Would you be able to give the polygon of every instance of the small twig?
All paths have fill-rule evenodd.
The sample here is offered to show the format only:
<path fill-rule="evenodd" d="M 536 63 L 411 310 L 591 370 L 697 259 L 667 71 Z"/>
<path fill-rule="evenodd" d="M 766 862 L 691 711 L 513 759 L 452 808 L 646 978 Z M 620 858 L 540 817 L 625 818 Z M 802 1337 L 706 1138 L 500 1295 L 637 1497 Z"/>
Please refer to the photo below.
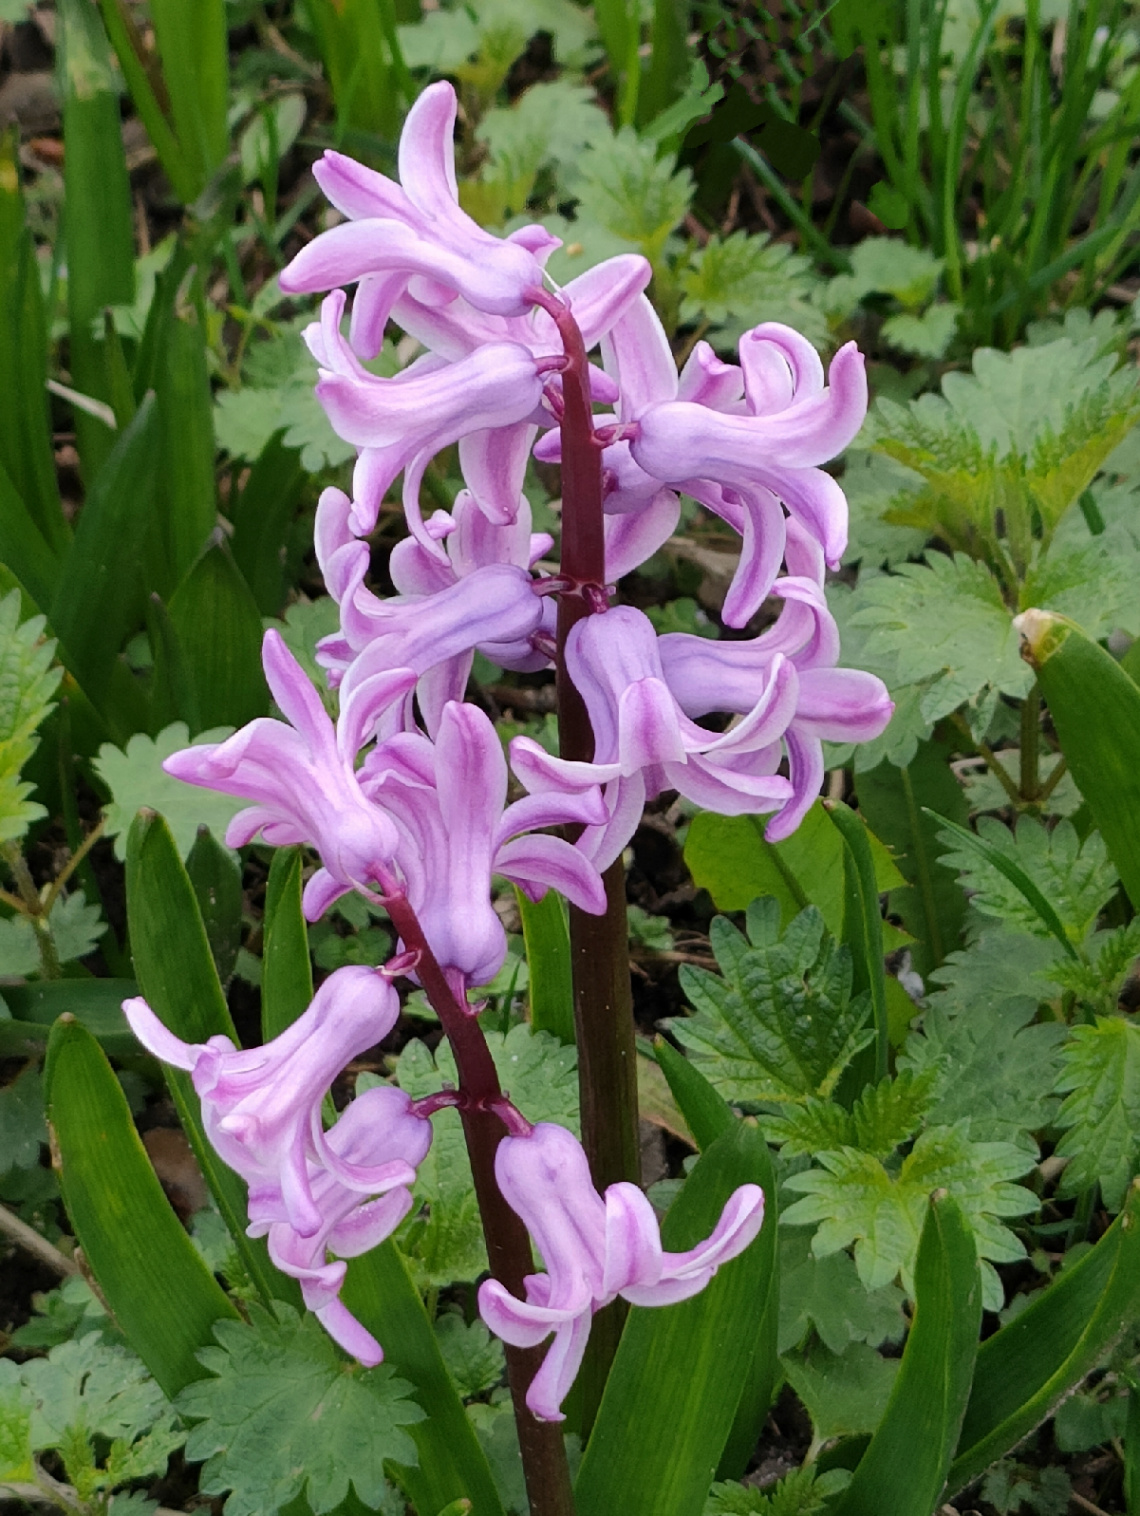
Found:
<path fill-rule="evenodd" d="M 1103 1509 L 1075 1491 L 1070 1491 L 1070 1501 L 1092 1516 L 1109 1516 Z"/>
<path fill-rule="evenodd" d="M 81 1272 L 76 1261 L 65 1254 L 6 1207 L 0 1204 L 0 1231 L 40 1262 L 64 1278 Z"/>
<path fill-rule="evenodd" d="M 22 1500 L 32 1504 L 57 1506 L 63 1509 L 80 1513 L 88 1509 L 73 1487 L 55 1479 L 37 1466 L 37 1481 L 33 1482 L 0 1481 L 0 1491 L 8 1498 Z M 152 1516 L 185 1516 L 182 1512 L 159 1506 Z"/>
<path fill-rule="evenodd" d="M 103 834 L 106 818 L 102 816 L 98 823 L 86 837 L 60 873 L 53 882 L 43 902 L 42 913 L 45 917 L 50 916 L 51 911 L 61 891 L 90 850 Z"/>
<path fill-rule="evenodd" d="M 23 916 L 28 914 L 27 907 L 22 899 L 1 888 L 0 889 L 0 901 L 16 911 Z"/>
<path fill-rule="evenodd" d="M 1067 759 L 1063 753 L 1058 762 L 1040 788 L 1038 796 L 1038 803 L 1044 802 L 1052 793 L 1061 779 L 1067 771 Z"/>

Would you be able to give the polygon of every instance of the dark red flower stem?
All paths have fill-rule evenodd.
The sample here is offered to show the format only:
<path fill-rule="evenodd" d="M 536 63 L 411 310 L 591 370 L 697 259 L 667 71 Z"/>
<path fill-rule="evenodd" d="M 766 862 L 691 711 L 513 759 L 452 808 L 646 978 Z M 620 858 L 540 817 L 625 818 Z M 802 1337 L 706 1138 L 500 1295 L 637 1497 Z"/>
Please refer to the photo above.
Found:
<path fill-rule="evenodd" d="M 608 910 L 600 917 L 569 907 L 583 1145 L 598 1190 L 618 1181 L 639 1182 L 639 1154 L 636 1055 L 629 963 L 624 871 L 620 858 L 604 874 Z M 594 751 L 593 733 L 584 703 L 566 672 L 564 649 L 570 630 L 580 619 L 604 607 L 605 568 L 603 514 L 602 450 L 594 434 L 587 357 L 582 335 L 566 304 L 544 293 L 538 301 L 557 324 L 568 362 L 562 373 L 563 413 L 561 423 L 562 489 L 560 576 L 582 591 L 560 595 L 557 628 L 557 682 L 560 752 L 564 758 L 590 762 Z M 580 1381 L 583 1430 L 589 1430 L 619 1339 L 625 1312 L 619 1301 L 596 1316 Z"/>
<path fill-rule="evenodd" d="M 460 1082 L 460 1111 L 492 1274 L 514 1295 L 525 1299 L 525 1276 L 535 1271 L 529 1237 L 524 1224 L 501 1195 L 494 1173 L 495 1152 L 507 1129 L 502 1113 L 507 1104 L 487 1042 L 477 1019 L 460 1004 L 427 941 L 415 911 L 401 891 L 387 891 L 384 905 L 405 947 L 419 953 L 416 972 L 433 1008 L 437 1012 L 454 1054 Z M 573 1495 L 562 1432 L 557 1424 L 540 1422 L 526 1409 L 525 1394 L 545 1354 L 545 1347 L 522 1350 L 505 1345 L 508 1375 L 520 1441 L 531 1516 L 574 1516 Z"/>

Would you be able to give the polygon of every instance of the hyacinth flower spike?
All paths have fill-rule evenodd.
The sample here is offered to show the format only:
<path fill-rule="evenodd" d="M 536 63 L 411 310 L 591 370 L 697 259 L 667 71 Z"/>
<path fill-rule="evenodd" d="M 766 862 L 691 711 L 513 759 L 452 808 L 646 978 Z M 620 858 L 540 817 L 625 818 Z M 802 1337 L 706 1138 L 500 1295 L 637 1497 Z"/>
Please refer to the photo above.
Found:
<path fill-rule="evenodd" d="M 225 837 L 231 848 L 246 844 L 259 832 L 270 845 L 304 844 L 316 848 L 324 865 L 305 885 L 304 902 L 307 919 L 316 920 L 333 900 L 352 890 L 366 888 L 395 849 L 399 837 L 390 820 L 363 795 L 352 765 L 355 752 L 338 749 L 336 731 L 315 689 L 275 629 L 263 637 L 263 664 L 270 690 L 288 722 L 258 718 L 221 743 L 195 746 L 177 752 L 164 762 L 164 769 L 179 779 L 254 802 L 232 818 Z M 369 689 L 372 712 L 403 701 L 415 685 L 416 673 L 401 667 L 379 677 Z"/>
<path fill-rule="evenodd" d="M 329 1169 L 310 1163 L 309 1171 L 312 1196 L 322 1219 L 318 1232 L 306 1238 L 289 1223 L 281 1194 L 264 1187 L 251 1199 L 249 1236 L 266 1235 L 271 1259 L 280 1270 L 300 1282 L 303 1300 L 335 1342 L 368 1367 L 383 1359 L 381 1345 L 349 1311 L 338 1296 L 347 1271 L 343 1260 L 366 1253 L 389 1237 L 412 1208 L 413 1198 L 407 1183 L 399 1183 L 374 1199 L 364 1198 Z M 359 1093 L 325 1136 L 326 1150 L 333 1152 L 341 1168 L 376 1171 L 383 1165 L 400 1161 L 413 1173 L 426 1155 L 432 1139 L 431 1121 L 415 1113 L 409 1095 L 391 1086 L 379 1086 Z M 327 1261 L 328 1251 L 336 1255 L 336 1261 Z"/>
<path fill-rule="evenodd" d="M 526 1224 L 545 1266 L 545 1272 L 526 1277 L 526 1300 L 519 1300 L 494 1279 L 481 1284 L 478 1299 L 482 1320 L 505 1341 L 519 1347 L 535 1347 L 553 1333 L 555 1338 L 526 1395 L 527 1407 L 542 1421 L 561 1421 L 561 1405 L 581 1366 L 594 1312 L 621 1296 L 637 1306 L 671 1305 L 701 1291 L 722 1264 L 739 1255 L 757 1236 L 763 1223 L 764 1197 L 758 1185 L 743 1185 L 732 1194 L 714 1231 L 706 1241 L 683 1254 L 663 1251 L 658 1223 L 650 1203 L 635 1185 L 621 1182 L 608 1187 L 603 1198 L 594 1188 L 584 1150 L 570 1132 L 554 1124 L 538 1123 L 525 1135 L 505 1137 L 496 1151 L 495 1172 L 502 1195 Z"/>
<path fill-rule="evenodd" d="M 124 1014 L 143 1047 L 164 1061 L 189 1072 L 201 1102 L 205 1133 L 220 1157 L 248 1183 L 251 1216 L 264 1220 L 266 1208 L 278 1206 L 282 1218 L 302 1237 L 316 1237 L 326 1222 L 313 1186 L 314 1171 L 327 1170 L 341 1183 L 355 1192 L 377 1194 L 414 1181 L 414 1169 L 402 1156 L 363 1168 L 331 1145 L 321 1123 L 321 1102 L 336 1076 L 351 1059 L 386 1037 L 399 1015 L 399 998 L 390 983 L 376 970 L 351 965 L 335 971 L 321 986 L 308 1009 L 286 1030 L 266 1045 L 241 1051 L 226 1036 L 216 1035 L 204 1044 L 186 1044 L 169 1031 L 140 996 L 122 1003 Z"/>
<path fill-rule="evenodd" d="M 539 226 L 529 226 L 503 240 L 484 231 L 459 208 L 454 162 L 454 129 L 458 104 L 453 86 L 443 81 L 424 89 L 406 118 L 398 149 L 399 184 L 337 153 L 328 152 L 313 172 L 329 200 L 350 220 L 319 235 L 294 258 L 280 276 L 281 289 L 288 293 L 316 292 L 368 279 L 359 323 L 369 331 L 382 330 L 389 309 L 411 280 L 423 299 L 445 301 L 458 293 L 478 310 L 506 316 L 523 314 L 532 303 L 531 294 L 542 285 L 542 263 L 559 241 Z"/>

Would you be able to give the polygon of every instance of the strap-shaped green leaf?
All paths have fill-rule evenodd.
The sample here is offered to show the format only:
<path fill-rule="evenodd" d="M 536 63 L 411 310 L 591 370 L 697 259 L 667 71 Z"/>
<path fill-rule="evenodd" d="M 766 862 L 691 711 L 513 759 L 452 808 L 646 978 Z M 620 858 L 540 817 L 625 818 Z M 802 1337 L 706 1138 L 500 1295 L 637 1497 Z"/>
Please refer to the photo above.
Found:
<path fill-rule="evenodd" d="M 199 557 L 217 522 L 213 407 L 207 362 L 204 316 L 191 304 L 187 310 L 171 309 L 158 358 L 156 380 L 159 445 L 153 462 L 157 476 L 154 529 L 161 544 L 161 573 L 148 588 L 171 597 Z M 178 622 L 173 601 L 170 613 Z"/>
<path fill-rule="evenodd" d="M 521 915 L 529 975 L 530 1020 L 533 1029 L 549 1031 L 567 1045 L 575 1042 L 573 989 L 569 935 L 564 902 L 554 890 L 548 890 L 539 902 L 532 901 L 517 887 L 515 892 Z"/>
<path fill-rule="evenodd" d="M 775 1227 L 768 1217 L 760 1236 L 742 1255 L 723 1266 L 709 1285 L 692 1299 L 670 1307 L 631 1310 L 578 1477 L 575 1494 L 578 1516 L 663 1516 L 700 1516 L 713 1475 L 722 1454 L 753 1357 L 774 1275 Z M 703 1154 L 663 1223 L 663 1241 L 668 1250 L 686 1250 L 710 1233 L 731 1193 L 742 1183 L 758 1183 L 773 1197 L 775 1193 L 767 1145 L 756 1127 L 740 1122 L 715 1140 Z M 666 1439 L 659 1434 L 664 1425 L 671 1429 Z"/>
<path fill-rule="evenodd" d="M 956 1202 L 944 1191 L 932 1197 L 921 1237 L 915 1273 L 916 1314 L 885 1414 L 837 1507 L 833 1516 L 930 1516 L 942 1487 L 969 1396 L 981 1318 L 981 1284 L 974 1235 Z"/>
<path fill-rule="evenodd" d="M 1034 665 L 1060 744 L 1076 784 L 1087 803 L 1133 905 L 1140 908 L 1140 769 L 1136 763 L 1140 747 L 1140 687 L 1106 650 L 1086 636 L 1074 623 L 1056 614 L 1032 610 L 1018 618 L 1024 656 Z"/>
<path fill-rule="evenodd" d="M 163 1023 L 185 1042 L 203 1043 L 217 1033 L 238 1041 L 218 976 L 195 893 L 167 824 L 156 812 L 143 810 L 135 819 L 127 843 L 127 900 L 131 945 L 140 992 Z M 276 1298 L 299 1305 L 299 1288 L 270 1264 L 264 1241 L 247 1238 L 246 1188 L 242 1180 L 218 1157 L 205 1135 L 199 1100 L 188 1073 L 164 1065 L 164 1074 L 178 1113 L 209 1186 L 250 1277 L 266 1301 Z"/>
<path fill-rule="evenodd" d="M 225 983 L 233 972 L 241 940 L 243 892 L 241 866 L 234 854 L 215 838 L 207 826 L 201 825 L 195 842 L 186 860 L 186 869 L 196 896 L 219 979 Z"/>
<path fill-rule="evenodd" d="M 175 136 L 160 98 L 165 96 L 165 88 L 156 60 L 148 54 L 126 0 L 99 0 L 101 12 L 135 106 L 178 198 L 187 203 L 195 199 L 201 187 Z"/>
<path fill-rule="evenodd" d="M 732 1129 L 737 1119 L 731 1107 L 700 1071 L 662 1037 L 655 1039 L 654 1048 L 658 1063 L 697 1143 L 702 1151 L 724 1133 Z"/>
<path fill-rule="evenodd" d="M 228 145 L 227 115 L 229 74 L 226 11 L 224 0 L 197 0 L 191 5 L 182 0 L 159 0 L 150 9 L 162 65 L 162 77 L 170 104 L 170 117 L 179 148 L 199 193 L 224 159 Z"/>
<path fill-rule="evenodd" d="M 1095 1246 L 1038 1295 L 1022 1313 L 983 1343 L 978 1353 L 974 1381 L 955 1458 L 947 1478 L 948 1496 L 962 1488 L 1038 1426 L 1095 1366 L 1140 1314 L 1140 1180 L 1134 1180 L 1122 1213 Z"/>
<path fill-rule="evenodd" d="M 302 910 L 302 882 L 303 856 L 300 847 L 287 847 L 276 850 L 270 867 L 265 904 L 261 991 L 262 1007 L 262 1036 L 267 1041 L 280 1034 L 305 1011 L 313 997 L 312 971 L 306 928 Z"/>
<path fill-rule="evenodd" d="M 852 951 L 854 967 L 853 994 L 868 988 L 871 997 L 875 1034 L 875 1080 L 881 1080 L 889 1074 L 889 1030 L 883 957 L 882 917 L 869 836 L 863 821 L 840 802 L 824 805 L 844 841 L 845 897 L 843 939 Z"/>
<path fill-rule="evenodd" d="M 120 1084 L 93 1036 L 70 1016 L 63 1016 L 52 1029 L 46 1065 L 46 1101 L 62 1195 L 77 1239 L 119 1326 L 167 1395 L 172 1397 L 188 1383 L 206 1374 L 195 1354 L 212 1343 L 212 1325 L 221 1318 L 237 1319 L 237 1312 L 208 1269 L 169 1205 L 136 1131 Z"/>
<path fill-rule="evenodd" d="M 244 487 L 228 507 L 234 527 L 231 545 L 235 561 L 245 578 L 263 615 L 276 616 L 281 610 L 287 587 L 282 550 L 307 477 L 301 463 L 299 450 L 284 445 L 282 434 L 278 432 L 265 446 L 254 464 Z"/>
<path fill-rule="evenodd" d="M 217 544 L 206 551 L 183 580 L 170 602 L 170 620 L 178 639 L 202 730 L 221 725 L 239 726 L 268 712 L 269 696 L 261 665 L 262 620 L 252 595 L 226 547 Z"/>
<path fill-rule="evenodd" d="M 447 1370 L 437 1340 L 419 1294 L 394 1243 L 387 1241 L 367 1254 L 351 1260 L 341 1295 L 349 1309 L 372 1331 L 384 1348 L 386 1362 L 415 1387 L 416 1399 L 428 1413 L 425 1420 L 407 1428 L 419 1451 L 418 1468 L 397 1467 L 397 1476 L 418 1511 L 435 1511 L 467 1496 L 472 1516 L 503 1516 L 502 1506 L 485 1456 Z"/>

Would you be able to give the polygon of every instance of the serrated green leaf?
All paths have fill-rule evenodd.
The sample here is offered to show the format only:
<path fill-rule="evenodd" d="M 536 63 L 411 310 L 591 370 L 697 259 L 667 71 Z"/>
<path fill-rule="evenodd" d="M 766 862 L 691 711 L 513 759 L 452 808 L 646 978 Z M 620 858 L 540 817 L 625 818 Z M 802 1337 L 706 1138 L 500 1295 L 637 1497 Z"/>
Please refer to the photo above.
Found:
<path fill-rule="evenodd" d="M 800 1102 L 810 1095 L 829 1095 L 849 1061 L 874 1035 L 864 1027 L 870 1009 L 867 997 L 850 998 L 852 970 L 849 950 L 835 944 L 815 906 L 803 910 L 780 937 L 778 903 L 771 900 L 755 902 L 749 913 L 749 944 L 724 917 L 715 919 L 709 936 L 724 978 L 685 964 L 681 976 L 682 988 L 696 1008 L 696 1015 L 669 1023 L 699 1070 L 725 1098 L 737 1102 Z"/>
<path fill-rule="evenodd" d="M 63 670 L 51 667 L 56 643 L 44 637 L 45 618 L 39 615 L 20 622 L 21 594 L 14 589 L 0 600 L 0 842 L 22 838 L 31 822 L 45 815 L 44 807 L 27 799 L 33 787 L 19 775 L 37 746 L 36 731 L 51 709 Z"/>
<path fill-rule="evenodd" d="M 26 1482 L 35 1477 L 30 1436 L 31 1414 L 30 1396 L 22 1381 L 16 1365 L 8 1358 L 0 1361 L 0 1482 Z"/>
<path fill-rule="evenodd" d="M 565 79 L 531 85 L 510 108 L 494 108 L 482 118 L 475 135 L 486 147 L 487 158 L 476 187 L 485 193 L 492 185 L 505 212 L 524 212 L 540 170 L 548 165 L 561 169 L 572 166 L 583 149 L 603 143 L 612 136 L 609 121 L 598 105 L 593 89 Z"/>
<path fill-rule="evenodd" d="M 76 890 L 69 894 L 58 896 L 48 920 L 59 963 L 71 962 L 91 952 L 107 929 L 98 905 L 89 905 L 82 890 Z M 26 976 L 39 973 L 42 966 L 36 931 L 30 919 L 23 915 L 0 920 L 0 975 Z"/>
<path fill-rule="evenodd" d="M 1099 639 L 1120 628 L 1134 636 L 1140 633 L 1140 618 L 1135 591 L 1136 576 L 1140 566 L 1140 551 L 1126 549 L 1120 533 L 1109 539 L 1103 534 L 1083 541 L 1055 540 L 1030 571 L 1021 592 L 1021 605 L 1051 610 L 1078 622 L 1089 637 Z"/>
<path fill-rule="evenodd" d="M 866 1289 L 849 1254 L 843 1250 L 818 1259 L 811 1252 L 809 1235 L 797 1230 L 780 1238 L 780 1303 L 778 1349 L 782 1355 L 801 1345 L 812 1328 L 829 1352 L 841 1355 L 852 1342 L 863 1342 L 872 1347 L 899 1340 L 904 1333 L 903 1291 L 892 1283 L 872 1292 Z"/>
<path fill-rule="evenodd" d="M 897 524 L 885 518 L 887 511 L 905 504 L 922 486 L 921 476 L 887 456 L 853 448 L 848 453 L 842 478 L 849 511 L 848 543 L 843 560 L 845 564 L 862 563 L 865 569 L 889 566 L 917 557 L 926 545 L 929 534 L 922 528 Z M 845 642 L 845 654 L 850 660 L 851 654 Z"/>
<path fill-rule="evenodd" d="M 163 760 L 186 746 L 221 741 L 233 732 L 229 726 L 202 732 L 191 741 L 185 722 L 174 722 L 153 738 L 138 732 L 130 738 L 124 751 L 105 742 L 92 766 L 113 797 L 106 809 L 106 835 L 115 838 L 115 855 L 121 860 L 126 857 L 127 833 L 139 809 L 150 808 L 166 817 L 183 859 L 187 859 L 196 840 L 199 826 L 207 826 L 213 835 L 223 838 L 230 819 L 245 805 L 241 800 L 189 784 L 163 772 Z"/>
<path fill-rule="evenodd" d="M 828 339 L 827 321 L 815 298 L 821 285 L 808 260 L 796 255 L 786 243 L 774 243 L 766 234 L 748 235 L 741 231 L 723 239 L 714 235 L 703 247 L 692 252 L 679 280 L 685 297 L 681 307 L 681 320 L 694 323 L 702 318 L 714 326 L 725 326 L 737 319 L 742 330 L 763 321 L 779 321 L 792 325 L 812 342 L 822 346 Z"/>
<path fill-rule="evenodd" d="M 315 649 L 321 638 L 332 635 L 339 630 L 339 606 L 331 596 L 323 596 L 311 601 L 299 598 L 284 611 L 283 624 L 274 623 L 290 651 L 306 672 L 330 714 L 335 719 L 338 709 L 338 694 L 329 688 L 326 671 L 316 662 Z"/>
<path fill-rule="evenodd" d="M 1012 830 L 994 817 L 980 817 L 977 823 L 977 835 L 1023 872 L 1052 907 L 1069 941 L 1082 943 L 1116 887 L 1117 875 L 1099 833 L 1092 831 L 1082 843 L 1072 823 L 1062 819 L 1051 831 L 1033 817 L 1021 816 Z M 1049 935 L 1049 928 L 1026 896 L 994 865 L 955 834 L 944 830 L 939 836 L 947 846 L 941 861 L 957 869 L 975 909 L 1037 936 Z"/>
<path fill-rule="evenodd" d="M 316 1320 L 278 1302 L 275 1318 L 262 1308 L 251 1307 L 251 1324 L 223 1322 L 215 1330 L 220 1347 L 203 1350 L 203 1361 L 213 1377 L 183 1390 L 176 1402 L 180 1414 L 197 1423 L 189 1435 L 185 1456 L 192 1461 L 205 1460 L 199 1485 L 205 1495 L 229 1494 L 224 1507 L 229 1516 L 263 1516 L 304 1495 L 316 1516 L 332 1511 L 349 1496 L 350 1484 L 364 1504 L 376 1509 L 385 1493 L 384 1460 L 415 1463 L 415 1445 L 404 1428 L 423 1419 L 424 1411 L 406 1396 L 411 1387 L 385 1366 L 365 1371 L 344 1361 Z"/>
<path fill-rule="evenodd" d="M 1057 1118 L 1058 1125 L 1068 1130 L 1055 1152 L 1072 1160 L 1062 1175 L 1061 1194 L 1072 1195 L 1099 1181 L 1104 1201 L 1110 1211 L 1120 1210 L 1129 1182 L 1140 1167 L 1140 1025 L 1124 1016 L 1098 1017 L 1094 1026 L 1073 1026 L 1069 1041 L 1061 1050 L 1062 1071 L 1055 1088 L 1068 1093 Z"/>
<path fill-rule="evenodd" d="M 315 473 L 337 466 L 355 455 L 355 449 L 336 436 L 314 392 L 315 367 L 297 331 L 286 328 L 279 336 L 251 347 L 251 362 L 246 365 L 247 386 L 239 390 L 222 391 L 215 400 L 214 425 L 219 447 L 234 457 L 254 462 L 274 436 L 283 432 L 284 445 L 299 451 L 306 472 Z"/>
<path fill-rule="evenodd" d="M 912 246 L 896 238 L 870 237 L 859 242 L 851 253 L 851 274 L 838 276 L 829 281 L 823 298 L 827 309 L 844 315 L 852 313 L 859 302 L 871 294 L 890 294 L 908 308 L 922 306 L 933 297 L 943 262 L 928 250 Z"/>
<path fill-rule="evenodd" d="M 726 1482 L 714 1483 L 703 1516 L 822 1516 L 829 1506 L 830 1500 L 849 1478 L 847 1470 L 831 1470 L 817 1476 L 814 1468 L 809 1466 L 792 1472 L 769 1489 Z"/>
<path fill-rule="evenodd" d="M 865 1343 L 855 1341 L 838 1356 L 818 1343 L 801 1355 L 786 1355 L 782 1361 L 788 1380 L 805 1406 L 811 1418 L 816 1446 L 839 1436 L 852 1436 L 874 1432 L 885 1411 L 899 1367 L 898 1359 L 885 1359 Z"/>
<path fill-rule="evenodd" d="M 460 1121 L 455 1110 L 443 1110 L 432 1116 L 435 1135 L 427 1157 L 418 1169 L 415 1197 L 427 1207 L 426 1215 L 413 1216 L 401 1232 L 401 1246 L 432 1286 L 475 1280 L 488 1267 L 482 1229 Z M 532 1033 L 526 1025 L 518 1025 L 505 1035 L 491 1031 L 486 1036 L 504 1089 L 532 1120 L 552 1121 L 578 1132 L 577 1051 L 544 1032 Z M 441 1043 L 434 1057 L 421 1041 L 411 1040 L 400 1053 L 395 1081 L 415 1099 L 438 1090 L 442 1083 L 458 1084 L 458 1075 L 449 1046 Z"/>
<path fill-rule="evenodd" d="M 655 265 L 661 258 L 667 237 L 684 217 L 696 187 L 689 168 L 677 170 L 670 156 L 658 158 L 656 144 L 638 138 L 633 129 L 625 128 L 610 141 L 582 153 L 572 188 L 578 198 L 579 214 L 635 245 Z"/>
<path fill-rule="evenodd" d="M 1073 991 L 1084 1004 L 1100 1014 L 1112 1015 L 1117 1012 L 1122 992 L 1140 952 L 1140 917 L 1134 917 L 1128 926 L 1096 933 L 1085 943 L 1085 950 L 1090 962 L 1076 962 L 1070 959 L 1058 961 L 1051 969 L 1051 976 L 1058 985 Z"/>
<path fill-rule="evenodd" d="M 953 303 L 946 302 L 933 305 L 921 315 L 905 312 L 891 316 L 882 324 L 881 335 L 885 341 L 898 350 L 928 359 L 938 359 L 944 357 L 955 335 L 961 308 Z"/>
<path fill-rule="evenodd" d="M 461 1398 L 470 1399 L 492 1388 L 501 1381 L 506 1367 L 502 1343 L 492 1336 L 480 1319 L 466 1323 L 461 1313 L 449 1310 L 441 1313 L 434 1323 L 434 1333 L 450 1375 Z"/>
<path fill-rule="evenodd" d="M 805 1196 L 784 1212 L 784 1225 L 793 1226 L 819 1224 L 812 1250 L 818 1258 L 854 1244 L 856 1267 L 865 1286 L 872 1290 L 899 1278 L 909 1293 L 913 1288 L 913 1269 L 928 1198 L 934 1189 L 945 1188 L 953 1195 L 973 1228 L 980 1258 L 1004 1263 L 1026 1255 L 1023 1245 L 1001 1220 L 1038 1209 L 1038 1199 L 1032 1192 L 1012 1182 L 1033 1167 L 1034 1157 L 1013 1144 L 971 1142 L 968 1121 L 925 1130 L 895 1176 L 878 1160 L 851 1147 L 815 1155 L 822 1168 L 793 1175 L 786 1182 L 788 1188 Z M 1002 1303 L 1001 1286 L 993 1270 L 984 1270 L 987 1308 L 998 1309 Z"/>
<path fill-rule="evenodd" d="M 78 1340 L 69 1341 L 51 1349 L 47 1357 L 32 1359 L 23 1365 L 20 1374 L 34 1401 L 31 1429 L 32 1446 L 36 1451 L 59 1446 L 69 1427 L 81 1427 L 90 1435 L 130 1442 L 172 1418 L 169 1405 L 162 1391 L 134 1352 L 102 1342 L 99 1333 L 91 1333 Z"/>

